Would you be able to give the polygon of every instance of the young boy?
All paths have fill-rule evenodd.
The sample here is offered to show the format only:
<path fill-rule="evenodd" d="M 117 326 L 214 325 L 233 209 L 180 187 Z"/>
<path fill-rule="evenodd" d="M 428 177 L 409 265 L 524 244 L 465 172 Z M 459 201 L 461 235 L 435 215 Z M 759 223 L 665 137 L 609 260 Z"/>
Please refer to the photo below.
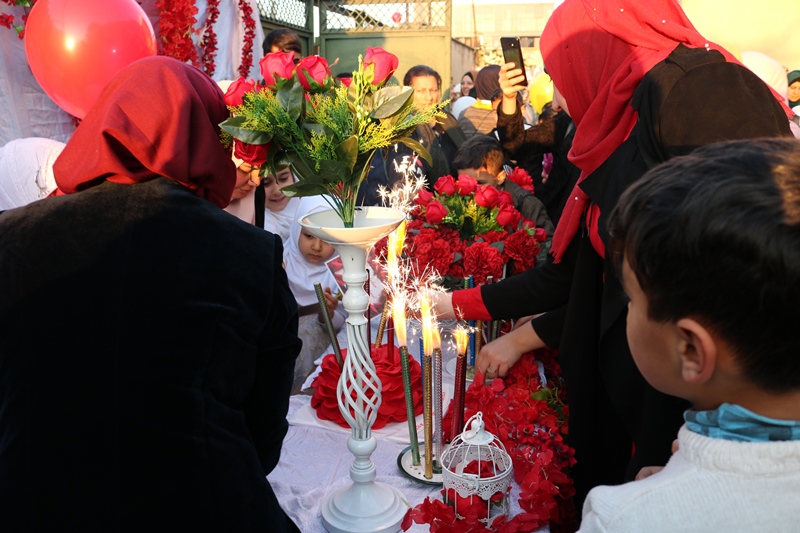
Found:
<path fill-rule="evenodd" d="M 610 219 L 611 254 L 622 273 L 623 286 L 630 299 L 626 330 L 633 358 L 646 380 L 660 391 L 689 400 L 693 404 L 678 435 L 678 449 L 664 469 L 644 479 L 619 486 L 593 488 L 584 505 L 581 531 L 796 531 L 800 522 L 800 281 L 800 141 L 763 139 L 713 144 L 655 168 L 633 186 L 621 198 Z"/>
<path fill-rule="evenodd" d="M 456 169 L 458 175 L 466 174 L 477 180 L 479 184 L 491 186 L 509 192 L 514 200 L 514 206 L 525 218 L 533 221 L 547 232 L 548 238 L 552 236 L 554 227 L 542 202 L 531 193 L 510 180 L 506 180 L 506 173 L 504 169 L 504 157 L 501 145 L 495 138 L 487 135 L 477 135 L 467 139 L 459 148 L 455 155 L 452 166 Z"/>

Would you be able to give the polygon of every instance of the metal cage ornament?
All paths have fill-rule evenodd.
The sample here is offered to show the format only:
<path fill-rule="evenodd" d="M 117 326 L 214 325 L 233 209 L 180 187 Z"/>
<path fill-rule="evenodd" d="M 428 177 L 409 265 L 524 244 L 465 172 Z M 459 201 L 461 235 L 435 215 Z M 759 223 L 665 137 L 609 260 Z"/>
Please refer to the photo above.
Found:
<path fill-rule="evenodd" d="M 479 518 L 487 525 L 497 517 L 508 516 L 512 473 L 513 469 L 512 460 L 501 441 L 495 436 L 485 430 L 485 425 L 482 419 L 482 412 L 478 412 L 466 422 L 463 433 L 457 436 L 442 454 L 441 461 L 444 490 L 444 501 L 454 506 L 457 517 L 463 519 L 467 511 L 466 507 L 472 507 L 476 505 L 486 505 L 486 515 L 479 510 Z"/>

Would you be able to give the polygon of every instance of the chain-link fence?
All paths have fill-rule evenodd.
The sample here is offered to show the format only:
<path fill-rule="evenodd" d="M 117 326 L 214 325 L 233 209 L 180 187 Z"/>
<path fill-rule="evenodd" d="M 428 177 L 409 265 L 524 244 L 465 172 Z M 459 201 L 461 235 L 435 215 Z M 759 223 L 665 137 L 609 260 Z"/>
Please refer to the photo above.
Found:
<path fill-rule="evenodd" d="M 305 29 L 309 26 L 307 22 L 310 18 L 311 2 L 304 0 L 257 0 L 260 17 L 279 26 L 300 29 Z"/>
<path fill-rule="evenodd" d="M 321 0 L 322 16 L 320 31 L 327 33 L 340 32 L 384 32 L 402 30 L 424 30 L 435 31 L 450 30 L 450 1 L 420 0 L 403 1 L 397 0 Z"/>

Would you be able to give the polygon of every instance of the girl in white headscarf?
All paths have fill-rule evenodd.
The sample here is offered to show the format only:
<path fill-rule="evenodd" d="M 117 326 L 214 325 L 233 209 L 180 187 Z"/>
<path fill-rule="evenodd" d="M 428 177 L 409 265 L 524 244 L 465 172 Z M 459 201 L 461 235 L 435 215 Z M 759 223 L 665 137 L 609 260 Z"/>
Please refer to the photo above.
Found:
<path fill-rule="evenodd" d="M 56 187 L 52 167 L 66 144 L 49 139 L 34 137 L 14 140 L 0 148 L 0 211 L 20 207 L 49 195 Z"/>
<path fill-rule="evenodd" d="M 301 199 L 297 197 L 288 198 L 282 193 L 281 189 L 295 182 L 295 178 L 290 168 L 288 167 L 274 174 L 268 173 L 263 177 L 262 183 L 265 193 L 265 208 L 264 229 L 280 236 L 285 248 L 289 239 L 290 229 L 295 220 L 297 212 Z"/>
<path fill-rule="evenodd" d="M 284 267 L 286 271 L 290 288 L 298 304 L 300 317 L 298 331 L 298 336 L 303 342 L 303 347 L 296 361 L 293 392 L 298 392 L 302 384 L 314 368 L 314 362 L 331 342 L 325 325 L 323 312 L 327 312 L 333 321 L 334 328 L 338 333 L 345 321 L 345 313 L 336 296 L 339 291 L 337 283 L 326 263 L 337 255 L 333 247 L 310 234 L 301 227 L 298 220 L 311 213 L 331 208 L 320 196 L 298 198 L 297 214 L 291 226 L 289 238 L 285 244 L 284 253 Z M 326 309 L 321 311 L 314 287 L 315 282 L 320 283 L 325 293 Z"/>

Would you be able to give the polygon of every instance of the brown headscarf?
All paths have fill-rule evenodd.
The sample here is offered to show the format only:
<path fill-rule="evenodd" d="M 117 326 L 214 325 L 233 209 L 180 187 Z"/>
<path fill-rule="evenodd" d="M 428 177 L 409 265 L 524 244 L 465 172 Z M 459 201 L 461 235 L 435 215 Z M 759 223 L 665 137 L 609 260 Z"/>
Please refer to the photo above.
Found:
<path fill-rule="evenodd" d="M 475 80 L 476 98 L 480 100 L 489 100 L 500 90 L 499 79 L 500 65 L 490 65 L 481 69 L 478 73 Z"/>
<path fill-rule="evenodd" d="M 108 181 L 123 184 L 135 184 L 162 176 L 178 182 L 219 207 L 229 205 L 237 174 L 230 156 L 220 142 L 218 125 L 229 116 L 222 93 L 215 82 L 199 70 L 174 59 L 161 56 L 142 59 L 125 68 L 110 81 L 73 135 L 54 165 L 54 175 L 61 194 L 74 193 Z"/>

